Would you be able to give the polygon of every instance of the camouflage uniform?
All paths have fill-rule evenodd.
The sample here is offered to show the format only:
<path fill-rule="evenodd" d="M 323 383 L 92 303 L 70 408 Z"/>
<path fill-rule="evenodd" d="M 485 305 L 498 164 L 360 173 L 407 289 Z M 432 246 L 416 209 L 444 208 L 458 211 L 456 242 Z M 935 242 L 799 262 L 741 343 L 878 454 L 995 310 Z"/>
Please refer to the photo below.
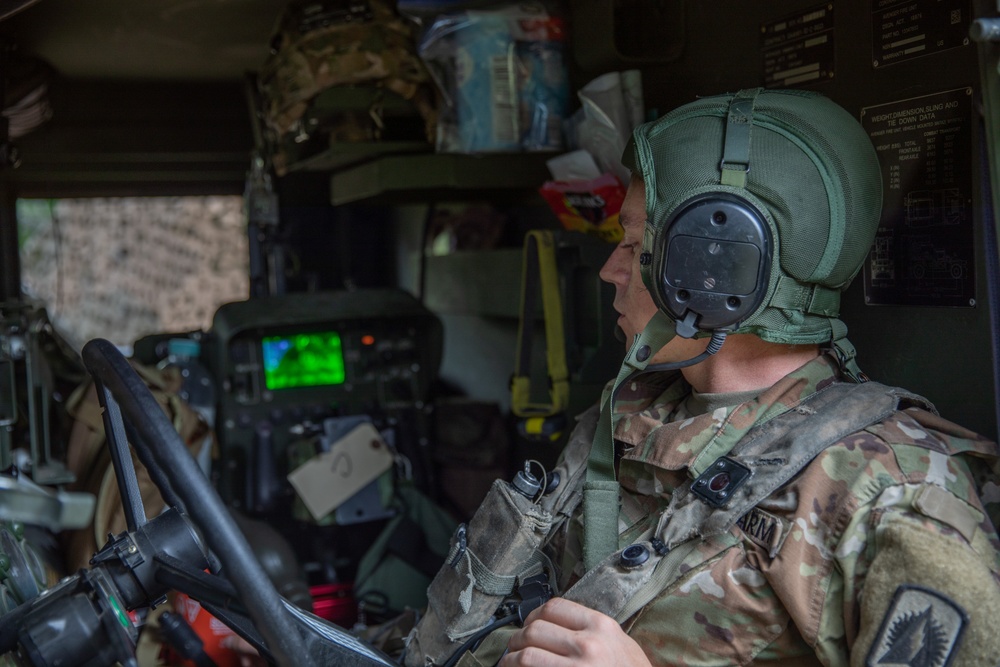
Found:
<path fill-rule="evenodd" d="M 865 580 L 884 548 L 893 549 L 892 532 L 918 530 L 925 544 L 949 543 L 963 552 L 951 562 L 979 563 L 994 586 L 1000 579 L 1000 542 L 988 514 L 979 496 L 1000 501 L 1000 487 L 983 481 L 984 465 L 996 462 L 997 445 L 920 408 L 908 408 L 825 449 L 803 472 L 748 513 L 725 535 L 705 540 L 685 559 L 680 576 L 622 626 L 643 648 L 654 665 L 692 666 L 761 664 L 830 665 L 862 664 L 890 602 L 873 598 L 865 609 Z M 688 479 L 688 467 L 707 446 L 738 442 L 752 427 L 797 406 L 801 400 L 839 378 L 835 362 L 825 355 L 793 372 L 758 397 L 735 407 L 698 415 L 687 414 L 684 405 L 690 389 L 679 375 L 652 375 L 623 388 L 615 408 L 625 414 L 614 435 L 621 454 L 618 474 L 623 496 L 619 527 L 621 547 L 650 537 L 674 490 Z M 560 566 L 560 588 L 564 591 L 583 575 L 581 506 L 577 505 L 548 546 L 552 556 Z M 910 579 L 948 594 L 965 573 L 934 564 L 937 580 L 925 581 L 926 567 Z M 942 649 L 927 639 L 922 663 L 907 654 L 897 664 L 937 665 L 933 651 Z M 572 448 L 589 448 L 590 434 L 574 439 L 564 456 L 580 456 Z M 989 623 L 978 622 L 974 614 L 966 633 L 989 632 Z M 890 567 L 906 569 L 920 553 L 901 563 L 893 551 Z M 984 600 L 996 606 L 996 591 L 985 591 Z M 894 629 L 897 640 L 909 626 L 904 622 Z M 862 647 L 858 632 L 868 631 Z"/>

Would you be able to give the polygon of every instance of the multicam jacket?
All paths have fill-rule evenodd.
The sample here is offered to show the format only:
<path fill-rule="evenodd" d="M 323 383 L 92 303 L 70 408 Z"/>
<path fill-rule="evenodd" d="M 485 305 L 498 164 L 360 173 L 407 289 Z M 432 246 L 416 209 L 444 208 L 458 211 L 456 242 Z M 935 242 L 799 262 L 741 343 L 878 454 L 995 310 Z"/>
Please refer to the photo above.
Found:
<path fill-rule="evenodd" d="M 995 612 L 1000 611 L 1000 542 L 989 516 L 1000 493 L 987 467 L 997 462 L 997 445 L 918 407 L 901 410 L 823 450 L 803 471 L 747 513 L 724 535 L 704 540 L 684 559 L 679 576 L 622 624 L 627 633 L 641 645 L 654 665 L 900 665 L 942 667 L 957 653 L 957 664 L 998 664 Z M 726 451 L 756 425 L 801 405 L 802 400 L 839 379 L 835 361 L 825 355 L 807 364 L 749 402 L 699 415 L 685 412 L 690 389 L 679 376 L 648 375 L 622 389 L 615 410 L 625 413 L 615 432 L 622 500 L 619 523 L 620 547 L 651 537 L 673 491 L 690 479 L 689 466 L 705 450 Z M 560 589 L 564 592 L 583 575 L 581 504 L 564 510 L 569 517 L 547 545 L 553 560 L 560 565 Z M 563 457 L 579 457 L 589 446 L 591 435 L 576 433 Z"/>

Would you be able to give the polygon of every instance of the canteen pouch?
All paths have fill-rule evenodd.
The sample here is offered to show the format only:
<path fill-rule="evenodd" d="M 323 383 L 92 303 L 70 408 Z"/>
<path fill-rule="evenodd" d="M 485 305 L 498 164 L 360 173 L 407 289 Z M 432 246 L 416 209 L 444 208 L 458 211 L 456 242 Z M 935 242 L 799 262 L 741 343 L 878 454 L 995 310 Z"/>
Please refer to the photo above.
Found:
<path fill-rule="evenodd" d="M 540 549 L 552 526 L 552 515 L 518 492 L 505 480 L 496 480 L 469 524 L 460 526 L 453 537 L 448 557 L 428 588 L 428 609 L 408 639 L 404 663 L 408 667 L 426 667 L 442 665 L 471 635 L 491 622 L 500 604 L 513 593 L 519 581 L 542 572 L 543 559 Z"/>

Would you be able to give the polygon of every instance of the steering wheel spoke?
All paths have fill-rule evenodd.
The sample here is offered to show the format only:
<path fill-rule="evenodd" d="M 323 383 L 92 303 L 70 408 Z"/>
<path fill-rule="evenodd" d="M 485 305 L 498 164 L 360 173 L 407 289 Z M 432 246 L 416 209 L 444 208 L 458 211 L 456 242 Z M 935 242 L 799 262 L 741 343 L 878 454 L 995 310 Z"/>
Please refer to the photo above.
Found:
<path fill-rule="evenodd" d="M 133 532 L 146 523 L 146 517 L 136 472 L 129 449 L 128 440 L 120 406 L 111 392 L 98 377 L 94 379 L 100 405 L 103 409 L 102 416 L 107 441 L 123 507 L 128 531 Z"/>
<path fill-rule="evenodd" d="M 116 474 L 121 474 L 119 484 L 124 502 L 138 486 L 126 445 L 124 422 L 128 422 L 138 435 L 134 443 L 139 457 L 147 467 L 156 466 L 162 471 L 169 489 L 181 497 L 194 522 L 201 527 L 202 532 L 249 611 L 250 615 L 279 665 L 309 665 L 309 661 L 294 620 L 284 609 L 278 594 L 218 495 L 187 450 L 172 424 L 142 380 L 114 345 L 104 339 L 95 339 L 85 344 L 82 354 L 85 366 L 98 383 L 110 445 L 120 449 L 111 457 L 129 465 L 115 466 Z M 142 511 L 141 499 L 132 503 L 132 520 L 138 522 L 136 511 Z"/>

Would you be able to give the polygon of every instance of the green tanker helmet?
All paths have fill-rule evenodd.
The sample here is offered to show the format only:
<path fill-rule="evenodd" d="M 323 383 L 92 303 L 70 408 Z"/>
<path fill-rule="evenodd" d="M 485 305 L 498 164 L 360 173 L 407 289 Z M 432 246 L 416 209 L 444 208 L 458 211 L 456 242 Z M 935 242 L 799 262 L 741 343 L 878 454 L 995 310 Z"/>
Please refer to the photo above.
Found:
<path fill-rule="evenodd" d="M 622 160 L 645 181 L 647 219 L 642 254 L 643 278 L 658 307 L 676 321 L 681 336 L 718 332 L 752 333 L 767 341 L 788 344 L 827 343 L 843 339 L 847 329 L 838 319 L 841 293 L 860 270 L 879 225 L 882 193 L 879 165 L 873 146 L 859 123 L 841 107 L 816 92 L 754 89 L 700 99 L 636 129 Z"/>

